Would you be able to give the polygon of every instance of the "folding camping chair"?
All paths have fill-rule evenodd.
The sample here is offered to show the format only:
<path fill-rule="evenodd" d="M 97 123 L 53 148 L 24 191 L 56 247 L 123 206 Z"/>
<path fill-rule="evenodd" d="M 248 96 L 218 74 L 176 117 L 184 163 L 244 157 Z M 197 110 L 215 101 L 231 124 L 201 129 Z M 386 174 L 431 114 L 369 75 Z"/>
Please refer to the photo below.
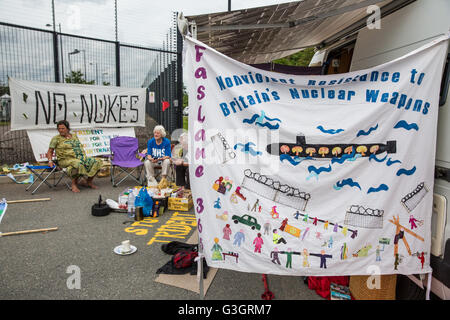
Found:
<path fill-rule="evenodd" d="M 110 145 L 111 155 L 110 159 L 111 165 L 111 181 L 114 187 L 116 187 L 127 178 L 130 177 L 140 185 L 142 185 L 142 181 L 141 177 L 143 168 L 143 163 L 137 158 L 138 152 L 138 139 L 133 137 L 124 136 L 120 136 L 110 139 Z M 118 183 L 117 180 L 122 174 L 126 174 Z M 117 175 L 115 174 L 116 168 L 120 170 Z"/>
<path fill-rule="evenodd" d="M 39 189 L 41 185 L 45 183 L 49 188 L 56 187 L 60 183 L 63 178 L 70 178 L 67 173 L 65 169 L 62 169 L 56 165 L 52 167 L 47 165 L 43 165 L 37 166 L 28 165 L 26 166 L 32 173 L 34 178 L 32 184 L 27 187 L 26 190 L 27 192 L 36 182 L 40 181 L 36 188 L 30 193 L 33 194 Z M 65 183 L 69 190 L 71 190 L 71 186 L 65 180 Z M 57 172 L 62 173 L 56 182 L 56 178 Z M 53 185 L 48 182 L 49 178 L 53 178 Z"/>

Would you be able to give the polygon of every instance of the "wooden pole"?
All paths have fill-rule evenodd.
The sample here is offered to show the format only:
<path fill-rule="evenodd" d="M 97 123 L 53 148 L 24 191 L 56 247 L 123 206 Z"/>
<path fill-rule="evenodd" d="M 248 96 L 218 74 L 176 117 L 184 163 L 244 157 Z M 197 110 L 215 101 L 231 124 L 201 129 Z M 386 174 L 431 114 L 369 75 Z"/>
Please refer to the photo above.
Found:
<path fill-rule="evenodd" d="M 14 232 L 0 233 L 0 237 L 14 235 L 26 234 L 33 233 L 41 232 L 54 231 L 58 230 L 57 226 L 53 228 L 36 229 L 30 230 L 16 231 Z"/>
<path fill-rule="evenodd" d="M 13 201 L 7 200 L 8 205 L 9 204 L 18 203 L 33 202 L 48 201 L 52 200 L 50 199 L 52 198 L 41 198 L 39 199 L 32 199 L 16 200 L 11 200 Z"/>

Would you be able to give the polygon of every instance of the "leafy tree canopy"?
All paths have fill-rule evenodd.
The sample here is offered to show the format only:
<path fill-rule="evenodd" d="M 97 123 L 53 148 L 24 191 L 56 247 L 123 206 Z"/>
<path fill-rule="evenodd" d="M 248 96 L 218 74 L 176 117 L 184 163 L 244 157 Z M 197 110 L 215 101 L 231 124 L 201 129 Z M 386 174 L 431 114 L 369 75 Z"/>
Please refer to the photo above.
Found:
<path fill-rule="evenodd" d="M 65 76 L 65 82 L 67 83 L 82 84 L 86 84 L 93 85 L 95 82 L 95 80 L 87 81 L 85 80 L 84 75 L 81 71 L 71 71 L 71 73 L 70 73 Z"/>
<path fill-rule="evenodd" d="M 308 48 L 293 54 L 289 56 L 272 61 L 277 64 L 287 65 L 294 66 L 303 66 L 307 67 L 309 64 L 315 52 L 314 53 L 314 48 Z"/>

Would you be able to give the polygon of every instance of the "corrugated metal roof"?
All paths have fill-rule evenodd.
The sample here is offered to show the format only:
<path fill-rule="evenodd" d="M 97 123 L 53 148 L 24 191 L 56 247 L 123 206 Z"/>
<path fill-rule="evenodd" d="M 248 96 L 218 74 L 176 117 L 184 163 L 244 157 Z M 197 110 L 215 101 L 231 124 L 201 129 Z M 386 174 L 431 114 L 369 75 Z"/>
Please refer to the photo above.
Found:
<path fill-rule="evenodd" d="M 403 2 L 398 0 L 308 0 L 300 1 L 262 7 L 193 16 L 187 16 L 188 21 L 195 21 L 197 28 L 197 39 L 224 54 L 235 59 L 248 64 L 265 63 L 297 52 L 304 48 L 311 47 L 319 44 L 328 37 L 345 29 L 367 16 L 367 7 L 370 3 L 374 3 L 380 7 L 392 2 Z"/>

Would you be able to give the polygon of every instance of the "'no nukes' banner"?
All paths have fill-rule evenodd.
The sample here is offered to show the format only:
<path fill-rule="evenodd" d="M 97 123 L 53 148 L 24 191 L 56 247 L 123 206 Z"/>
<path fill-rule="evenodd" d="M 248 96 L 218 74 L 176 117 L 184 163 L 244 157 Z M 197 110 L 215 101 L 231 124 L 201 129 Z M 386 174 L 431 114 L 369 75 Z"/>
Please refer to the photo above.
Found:
<path fill-rule="evenodd" d="M 139 126 L 145 126 L 145 103 L 146 99 L 145 88 L 132 88 L 55 83 L 28 81 L 9 78 L 12 108 L 11 119 L 11 130 L 56 128 L 55 124 L 60 120 L 68 120 L 72 128 L 124 127 Z"/>
<path fill-rule="evenodd" d="M 188 86 L 191 109 L 189 116 L 190 150 L 190 176 L 201 246 L 209 266 L 249 272 L 292 275 L 317 275 L 410 274 L 430 272 L 431 220 L 439 92 L 448 37 L 442 37 L 396 60 L 368 69 L 342 74 L 319 76 L 299 76 L 263 71 L 233 60 L 189 37 L 185 41 L 184 70 L 189 80 Z"/>

